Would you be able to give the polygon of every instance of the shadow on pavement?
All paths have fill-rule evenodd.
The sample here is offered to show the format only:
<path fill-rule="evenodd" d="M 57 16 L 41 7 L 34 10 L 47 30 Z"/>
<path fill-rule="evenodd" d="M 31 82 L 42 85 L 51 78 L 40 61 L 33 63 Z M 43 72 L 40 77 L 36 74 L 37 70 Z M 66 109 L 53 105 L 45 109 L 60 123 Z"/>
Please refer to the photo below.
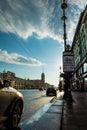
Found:
<path fill-rule="evenodd" d="M 15 128 L 11 127 L 0 127 L 0 130 L 23 130 L 19 127 Z"/>

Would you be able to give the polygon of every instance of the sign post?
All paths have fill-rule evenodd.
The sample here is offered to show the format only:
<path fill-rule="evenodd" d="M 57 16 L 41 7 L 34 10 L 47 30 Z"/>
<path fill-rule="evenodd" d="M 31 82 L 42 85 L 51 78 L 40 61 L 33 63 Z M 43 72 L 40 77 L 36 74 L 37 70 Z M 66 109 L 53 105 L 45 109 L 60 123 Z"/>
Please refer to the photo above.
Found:
<path fill-rule="evenodd" d="M 68 98 L 67 97 L 67 94 L 70 99 L 68 100 L 72 100 L 71 92 L 71 90 L 69 94 L 70 86 L 70 78 L 69 78 L 71 75 L 74 69 L 73 54 L 71 50 L 69 49 L 71 48 L 66 48 L 70 46 L 67 46 L 66 41 L 67 37 L 66 32 L 66 21 L 67 17 L 66 16 L 65 11 L 67 7 L 67 3 L 66 0 L 61 0 L 61 7 L 63 11 L 63 16 L 61 18 L 62 22 L 63 20 L 64 33 L 63 37 L 64 41 L 64 45 L 63 60 L 63 68 L 64 76 L 63 74 L 66 83 L 64 87 L 65 89 L 64 95 L 64 99 Z"/>
<path fill-rule="evenodd" d="M 73 52 L 71 51 L 64 51 L 63 54 L 63 71 L 65 74 L 64 81 L 65 79 L 65 88 L 64 99 L 67 99 L 67 101 L 72 102 L 72 98 L 70 85 L 70 81 L 72 74 L 72 73 L 74 70 L 74 59 Z"/>
<path fill-rule="evenodd" d="M 74 71 L 74 64 L 73 53 L 70 51 L 67 52 L 66 50 L 64 53 L 63 51 L 63 72 L 64 72 L 68 73 L 66 72 L 70 73 Z"/>

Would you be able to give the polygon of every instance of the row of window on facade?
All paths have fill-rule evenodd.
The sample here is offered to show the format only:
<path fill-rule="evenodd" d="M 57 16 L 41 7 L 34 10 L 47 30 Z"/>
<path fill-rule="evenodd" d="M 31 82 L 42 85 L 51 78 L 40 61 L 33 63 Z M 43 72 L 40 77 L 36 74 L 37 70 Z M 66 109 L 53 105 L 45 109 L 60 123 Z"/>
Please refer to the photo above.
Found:
<path fill-rule="evenodd" d="M 11 86 L 17 89 L 26 89 L 35 88 L 39 88 L 40 86 L 44 86 L 45 82 L 45 76 L 42 72 L 41 79 L 39 80 L 35 80 L 23 79 L 15 76 L 15 73 L 9 71 L 5 72 L 7 71 L 3 71 L 3 73 L 0 73 L 0 77 L 2 80 L 6 79 L 11 81 Z"/>
<path fill-rule="evenodd" d="M 82 85 L 83 88 L 87 89 L 87 5 L 80 17 L 77 27 L 74 38 L 73 43 L 72 47 L 73 45 L 74 60 L 74 68 L 75 70 L 74 74 L 76 78 L 75 78 L 76 80 L 75 81 L 76 87 L 77 85 L 80 89 L 81 85 Z"/>

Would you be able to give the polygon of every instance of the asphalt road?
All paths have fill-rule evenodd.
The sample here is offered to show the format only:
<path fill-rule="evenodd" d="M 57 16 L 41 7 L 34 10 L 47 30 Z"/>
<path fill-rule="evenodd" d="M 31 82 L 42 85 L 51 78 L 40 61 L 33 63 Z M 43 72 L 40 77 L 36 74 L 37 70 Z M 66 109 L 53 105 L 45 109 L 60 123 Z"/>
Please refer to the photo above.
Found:
<path fill-rule="evenodd" d="M 21 90 L 21 94 L 22 92 L 24 96 L 24 110 L 22 116 L 21 121 L 19 125 L 20 126 L 21 126 L 22 128 L 23 124 L 27 124 L 25 123 L 30 121 L 31 123 L 32 117 L 36 119 L 38 116 L 39 114 L 39 117 L 42 116 L 42 112 L 40 111 L 43 111 L 43 113 L 48 109 L 51 104 L 50 105 L 50 101 L 54 98 L 52 97 L 47 97 L 46 95 L 46 91 L 44 90 L 45 91 L 33 90 Z"/>
<path fill-rule="evenodd" d="M 33 90 L 18 90 L 23 94 L 24 98 L 24 109 L 21 120 L 19 124 L 18 128 L 12 129 L 13 130 L 29 130 L 35 121 L 39 120 L 40 117 L 46 113 L 46 112 L 50 107 L 53 103 L 55 98 L 54 96 L 47 97 L 46 95 L 46 91 L 44 90 L 45 91 Z M 6 128 L 3 130 L 9 130 L 8 128 L 6 129 Z M 28 129 L 26 129 L 26 126 L 28 126 Z M 60 93 L 58 93 L 57 98 L 59 94 Z"/>

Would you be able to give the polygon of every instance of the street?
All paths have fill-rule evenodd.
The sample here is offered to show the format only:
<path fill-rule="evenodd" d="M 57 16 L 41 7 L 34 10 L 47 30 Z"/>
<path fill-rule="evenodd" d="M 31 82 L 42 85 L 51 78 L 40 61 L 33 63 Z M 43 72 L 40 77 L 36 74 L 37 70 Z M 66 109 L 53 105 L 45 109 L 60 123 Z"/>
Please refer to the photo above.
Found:
<path fill-rule="evenodd" d="M 33 90 L 21 90 L 19 91 L 23 94 L 24 98 L 24 109 L 21 120 L 19 126 L 23 129 L 22 127 L 28 123 L 28 124 L 30 123 L 31 125 L 34 121 L 39 119 L 48 109 L 48 108 L 53 104 L 49 102 L 53 99 L 53 96 L 49 97 L 46 97 L 46 91 L 44 90 L 45 91 Z"/>

